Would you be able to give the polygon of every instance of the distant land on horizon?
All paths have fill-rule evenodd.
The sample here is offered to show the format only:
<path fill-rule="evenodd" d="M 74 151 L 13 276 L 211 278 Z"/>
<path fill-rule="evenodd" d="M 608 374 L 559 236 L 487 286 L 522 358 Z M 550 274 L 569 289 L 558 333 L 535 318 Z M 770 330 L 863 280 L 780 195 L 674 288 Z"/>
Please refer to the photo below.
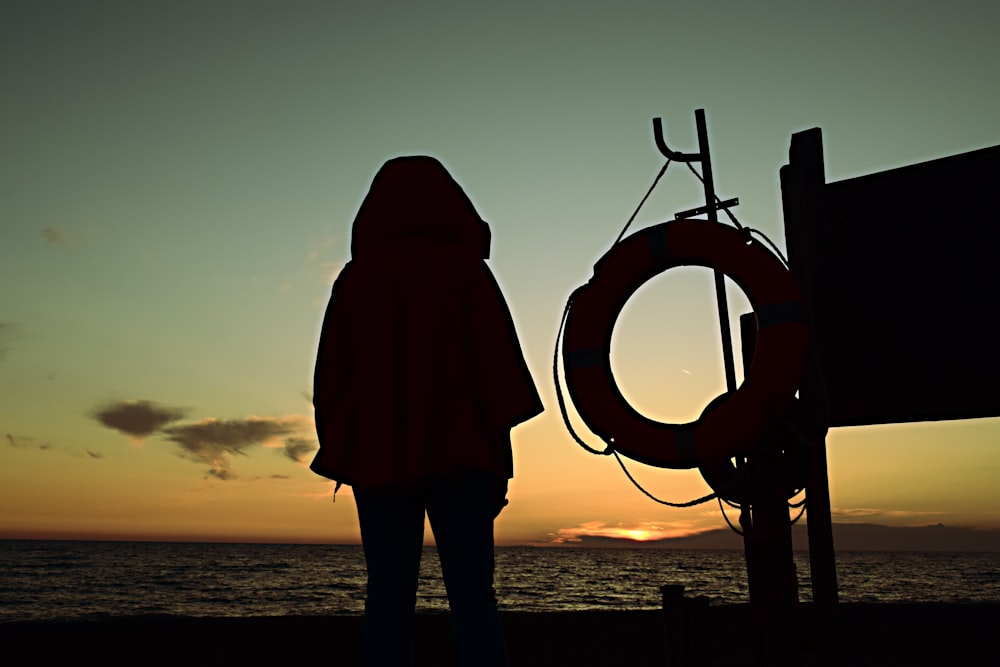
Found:
<path fill-rule="evenodd" d="M 836 551 L 989 552 L 1000 552 L 1000 529 L 987 529 L 946 526 L 942 524 L 908 527 L 895 527 L 876 524 L 833 524 L 834 544 Z M 537 541 L 517 544 L 498 544 L 497 547 L 524 546 L 539 548 L 635 548 L 701 550 L 744 550 L 743 538 L 728 528 L 720 528 L 689 536 L 645 541 L 595 535 L 581 535 L 576 539 L 558 543 Z M 294 544 L 337 545 L 326 542 L 289 542 L 263 538 L 231 539 L 206 539 L 202 537 L 138 535 L 132 536 L 89 535 L 80 533 L 45 533 L 22 531 L 0 533 L 0 541 L 28 540 L 51 541 L 182 543 Z M 803 522 L 792 526 L 793 550 L 808 551 L 807 527 Z"/>
<path fill-rule="evenodd" d="M 834 544 L 836 551 L 926 551 L 949 552 L 1000 552 L 1000 529 L 982 529 L 946 526 L 941 524 L 913 527 L 896 527 L 874 524 L 833 524 Z M 692 536 L 643 541 L 601 536 L 581 536 L 578 541 L 567 542 L 563 546 L 593 548 L 646 548 L 743 550 L 743 538 L 728 528 L 700 533 Z M 807 526 L 797 523 L 792 529 L 793 550 L 808 550 Z"/>

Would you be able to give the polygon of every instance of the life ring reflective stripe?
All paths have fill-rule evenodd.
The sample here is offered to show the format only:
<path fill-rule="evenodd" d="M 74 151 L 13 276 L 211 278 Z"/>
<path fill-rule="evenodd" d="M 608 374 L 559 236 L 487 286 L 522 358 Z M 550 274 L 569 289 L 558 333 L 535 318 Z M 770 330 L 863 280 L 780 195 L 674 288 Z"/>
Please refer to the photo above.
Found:
<path fill-rule="evenodd" d="M 760 438 L 766 436 L 793 398 L 804 372 L 807 348 L 807 333 L 801 295 L 788 269 L 760 243 L 749 243 L 738 229 L 704 220 L 676 220 L 646 228 L 622 240 L 597 262 L 593 278 L 574 293 L 564 331 L 563 360 L 567 387 L 575 407 L 588 428 L 623 455 L 646 464 L 667 468 L 689 468 L 749 452 Z M 638 413 L 625 399 L 613 379 L 610 363 L 612 327 L 629 297 L 645 282 L 671 267 L 697 265 L 716 269 L 736 282 L 745 292 L 754 311 L 758 327 L 752 365 L 742 385 L 726 401 L 694 423 L 678 424 L 656 422 Z"/>

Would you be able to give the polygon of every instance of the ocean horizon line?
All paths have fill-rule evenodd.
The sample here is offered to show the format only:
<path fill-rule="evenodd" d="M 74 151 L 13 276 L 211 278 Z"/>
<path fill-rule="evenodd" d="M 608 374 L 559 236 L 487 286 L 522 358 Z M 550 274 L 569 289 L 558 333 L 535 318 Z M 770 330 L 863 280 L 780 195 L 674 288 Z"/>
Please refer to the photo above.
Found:
<path fill-rule="evenodd" d="M 925 552 L 1000 553 L 1000 528 L 977 528 L 936 524 L 920 526 L 892 526 L 864 523 L 834 523 L 833 528 L 835 550 L 841 552 Z M 583 548 L 588 549 L 656 549 L 675 550 L 738 551 L 744 548 L 743 537 L 726 528 L 718 528 L 685 536 L 645 539 L 603 535 L 578 535 L 571 538 L 499 541 L 496 548 L 528 548 L 551 549 Z M 209 536 L 203 535 L 117 534 L 52 531 L 0 531 L 0 541 L 101 542 L 167 544 L 232 544 L 290 546 L 330 546 L 361 547 L 360 541 L 282 538 L 262 536 Z M 809 548 L 805 524 L 796 524 L 792 529 L 793 552 L 807 552 Z M 433 539 L 425 542 L 424 547 L 434 546 Z"/>

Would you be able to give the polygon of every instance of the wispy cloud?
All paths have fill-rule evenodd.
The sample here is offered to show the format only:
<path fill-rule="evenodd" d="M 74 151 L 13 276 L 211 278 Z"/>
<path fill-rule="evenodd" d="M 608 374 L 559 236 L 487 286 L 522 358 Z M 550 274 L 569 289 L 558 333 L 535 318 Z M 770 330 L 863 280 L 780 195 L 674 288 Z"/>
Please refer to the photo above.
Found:
<path fill-rule="evenodd" d="M 154 433 L 163 429 L 167 424 L 182 419 L 186 413 L 185 409 L 158 405 L 153 401 L 139 400 L 137 401 L 123 401 L 108 404 L 90 413 L 94 418 L 105 426 L 125 434 L 137 441 L 141 441 Z"/>
<path fill-rule="evenodd" d="M 892 510 L 876 508 L 836 508 L 831 510 L 832 517 L 843 522 L 855 522 L 862 521 L 866 522 L 875 519 L 908 519 L 919 519 L 927 517 L 933 517 L 947 514 L 947 512 L 903 510 Z"/>
<path fill-rule="evenodd" d="M 323 239 L 313 246 L 307 254 L 307 261 L 313 272 L 318 274 L 324 284 L 332 284 L 343 265 L 340 261 L 333 259 L 333 253 L 339 246 L 338 237 L 331 235 Z"/>
<path fill-rule="evenodd" d="M 37 439 L 31 436 L 19 435 L 16 436 L 10 433 L 5 433 L 5 439 L 10 447 L 21 449 L 25 449 L 48 450 L 52 448 L 51 443 Z"/>
<path fill-rule="evenodd" d="M 194 423 L 169 426 L 160 430 L 163 436 L 180 446 L 183 454 L 192 460 L 209 464 L 209 474 L 221 480 L 230 480 L 236 477 L 231 468 L 231 456 L 236 455 L 245 455 L 248 448 L 266 443 L 277 438 L 297 433 L 312 425 L 306 418 L 299 416 L 283 417 L 254 417 L 234 420 L 204 419 Z"/>
<path fill-rule="evenodd" d="M 309 455 L 318 448 L 318 444 L 315 440 L 297 437 L 289 437 L 284 442 L 284 454 L 290 459 L 298 463 L 302 463 L 306 461 Z"/>
<path fill-rule="evenodd" d="M 79 458 L 89 457 L 96 460 L 103 459 L 104 455 L 97 451 L 87 448 L 81 448 L 64 445 L 53 445 L 50 441 L 28 435 L 7 433 L 3 435 L 8 447 L 25 451 L 34 451 L 53 452 L 55 456 L 67 455 Z"/>

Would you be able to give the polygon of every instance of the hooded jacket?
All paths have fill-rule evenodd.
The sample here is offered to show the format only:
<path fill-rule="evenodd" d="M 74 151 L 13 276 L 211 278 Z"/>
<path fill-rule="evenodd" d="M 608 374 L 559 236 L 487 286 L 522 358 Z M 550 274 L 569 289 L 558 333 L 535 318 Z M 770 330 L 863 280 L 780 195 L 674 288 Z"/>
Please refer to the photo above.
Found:
<path fill-rule="evenodd" d="M 335 280 L 323 324 L 314 377 L 314 402 L 320 449 L 310 467 L 318 474 L 344 483 L 365 487 L 399 486 L 440 478 L 462 468 L 490 471 L 496 478 L 513 476 L 509 429 L 543 411 L 521 350 L 510 313 L 493 275 L 483 260 L 489 256 L 490 231 L 464 192 L 436 159 L 420 156 L 391 159 L 377 173 L 355 219 L 352 230 L 351 259 Z"/>

